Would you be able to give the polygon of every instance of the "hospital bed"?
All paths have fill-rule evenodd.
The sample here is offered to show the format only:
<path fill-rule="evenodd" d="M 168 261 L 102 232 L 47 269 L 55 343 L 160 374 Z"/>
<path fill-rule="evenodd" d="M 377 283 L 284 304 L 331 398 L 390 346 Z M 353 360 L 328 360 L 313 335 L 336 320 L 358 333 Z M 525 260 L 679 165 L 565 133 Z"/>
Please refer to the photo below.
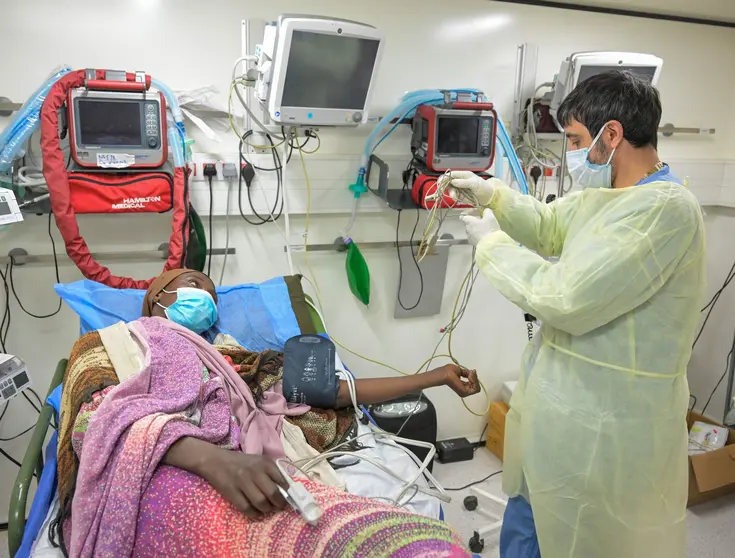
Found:
<path fill-rule="evenodd" d="M 41 411 L 12 490 L 8 523 L 8 540 L 10 556 L 14 556 L 21 546 L 26 526 L 27 505 L 33 479 L 36 474 L 40 480 L 44 469 L 44 452 L 45 442 L 55 418 L 55 411 L 47 401 Z M 294 315 L 298 315 L 297 319 L 299 329 L 317 333 L 325 333 L 325 327 L 317 311 L 312 307 L 298 284 L 296 296 L 291 296 L 291 302 L 294 306 L 303 300 L 304 304 L 297 311 L 294 307 Z M 354 467 L 339 469 L 348 491 L 368 496 L 361 489 L 361 485 L 370 473 L 368 463 L 363 462 Z M 443 513 L 438 501 L 432 497 L 424 496 L 428 501 L 416 503 L 423 506 L 422 513 L 443 519 Z M 68 360 L 62 358 L 58 363 L 48 389 L 48 396 L 62 383 Z M 395 453 L 388 455 L 382 455 L 382 459 L 390 460 L 392 467 L 402 452 L 396 446 Z M 85 324 L 85 318 L 90 319 L 81 312 L 82 330 L 98 329 L 100 324 Z M 405 471 L 408 476 L 419 470 L 409 459 Z M 75 304 L 74 296 L 60 292 L 61 296 L 74 308 Z M 43 528 L 37 537 L 47 536 Z M 57 286 L 57 291 L 63 290 L 64 286 Z M 55 476 L 55 470 L 46 474 Z M 361 425 L 363 436 L 366 427 Z M 392 448 L 388 447 L 384 451 L 390 452 Z M 85 294 L 76 298 L 84 299 Z"/>

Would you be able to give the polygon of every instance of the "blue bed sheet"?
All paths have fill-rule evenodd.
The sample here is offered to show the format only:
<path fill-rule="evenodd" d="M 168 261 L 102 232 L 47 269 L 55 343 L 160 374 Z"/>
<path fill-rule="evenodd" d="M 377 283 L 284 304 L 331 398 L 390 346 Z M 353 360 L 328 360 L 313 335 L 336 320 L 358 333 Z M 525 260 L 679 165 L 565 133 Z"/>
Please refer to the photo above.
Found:
<path fill-rule="evenodd" d="M 217 288 L 219 320 L 208 334 L 212 339 L 218 332 L 227 333 L 236 339 L 241 346 L 253 351 L 280 350 L 288 339 L 301 333 L 292 307 L 287 285 L 282 276 L 259 284 L 245 284 Z M 68 284 L 56 284 L 55 291 L 80 317 L 80 334 L 110 326 L 120 321 L 129 322 L 140 317 L 145 291 L 132 289 L 115 289 L 87 279 Z"/>

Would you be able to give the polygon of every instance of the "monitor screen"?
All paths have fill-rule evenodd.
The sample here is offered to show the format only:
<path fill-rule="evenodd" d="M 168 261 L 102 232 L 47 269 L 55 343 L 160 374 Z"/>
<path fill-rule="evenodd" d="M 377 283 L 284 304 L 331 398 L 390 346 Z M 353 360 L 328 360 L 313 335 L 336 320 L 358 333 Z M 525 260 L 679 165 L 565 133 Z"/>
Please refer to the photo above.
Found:
<path fill-rule="evenodd" d="M 93 99 L 78 99 L 76 123 L 79 129 L 79 137 L 81 145 L 142 146 L 142 140 L 141 127 L 142 123 L 141 112 L 141 103 L 134 101 L 104 101 Z"/>
<path fill-rule="evenodd" d="M 14 377 L 13 380 L 15 387 L 19 389 L 21 387 L 29 383 L 29 378 L 26 372 L 24 371 Z"/>
<path fill-rule="evenodd" d="M 359 110 L 364 109 L 379 46 L 378 40 L 294 30 L 293 34 L 281 102 L 281 106 L 290 107 Z"/>
<path fill-rule="evenodd" d="M 5 196 L 0 196 L 0 216 L 11 215 L 12 211 L 8 202 Z"/>
<path fill-rule="evenodd" d="M 479 119 L 474 117 L 453 117 L 445 116 L 438 119 L 437 153 L 444 154 L 473 154 L 477 153 L 478 147 Z"/>
<path fill-rule="evenodd" d="M 578 83 L 581 83 L 587 79 L 601 73 L 613 70 L 627 70 L 641 77 L 645 78 L 649 81 L 653 80 L 656 70 L 656 66 L 618 66 L 614 68 L 607 66 L 583 65 L 580 68 Z"/>

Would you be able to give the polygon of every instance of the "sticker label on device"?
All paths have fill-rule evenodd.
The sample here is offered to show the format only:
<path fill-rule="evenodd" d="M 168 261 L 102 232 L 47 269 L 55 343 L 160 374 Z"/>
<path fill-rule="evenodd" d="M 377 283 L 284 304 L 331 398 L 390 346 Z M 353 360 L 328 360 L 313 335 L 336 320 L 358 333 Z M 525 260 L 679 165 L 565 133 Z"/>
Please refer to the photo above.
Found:
<path fill-rule="evenodd" d="M 105 153 L 99 153 L 96 155 L 97 161 L 97 166 L 101 168 L 125 168 L 135 164 L 135 155 L 127 154 Z"/>

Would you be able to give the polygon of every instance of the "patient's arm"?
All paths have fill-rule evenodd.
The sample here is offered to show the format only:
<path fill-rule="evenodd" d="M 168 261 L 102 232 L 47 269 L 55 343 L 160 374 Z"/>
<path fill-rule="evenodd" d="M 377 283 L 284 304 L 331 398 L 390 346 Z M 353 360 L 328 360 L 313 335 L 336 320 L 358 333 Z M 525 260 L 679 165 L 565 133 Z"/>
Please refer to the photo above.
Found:
<path fill-rule="evenodd" d="M 278 488 L 278 484 L 287 490 L 288 486 L 272 459 L 263 456 L 246 454 L 236 451 L 224 449 L 205 441 L 185 436 L 172 445 L 162 459 L 164 463 L 187 471 L 197 475 L 204 479 L 227 500 L 248 517 L 255 518 L 264 513 L 268 513 L 282 509 L 287 505 Z"/>
<path fill-rule="evenodd" d="M 355 379 L 355 385 L 358 404 L 372 404 L 390 400 L 410 393 L 420 391 L 432 387 L 445 385 L 452 388 L 461 398 L 478 393 L 480 389 L 476 371 L 463 369 L 455 365 L 451 364 L 427 372 L 408 376 L 370 379 Z M 346 407 L 352 404 L 347 382 L 340 380 L 336 404 L 338 408 Z"/>

